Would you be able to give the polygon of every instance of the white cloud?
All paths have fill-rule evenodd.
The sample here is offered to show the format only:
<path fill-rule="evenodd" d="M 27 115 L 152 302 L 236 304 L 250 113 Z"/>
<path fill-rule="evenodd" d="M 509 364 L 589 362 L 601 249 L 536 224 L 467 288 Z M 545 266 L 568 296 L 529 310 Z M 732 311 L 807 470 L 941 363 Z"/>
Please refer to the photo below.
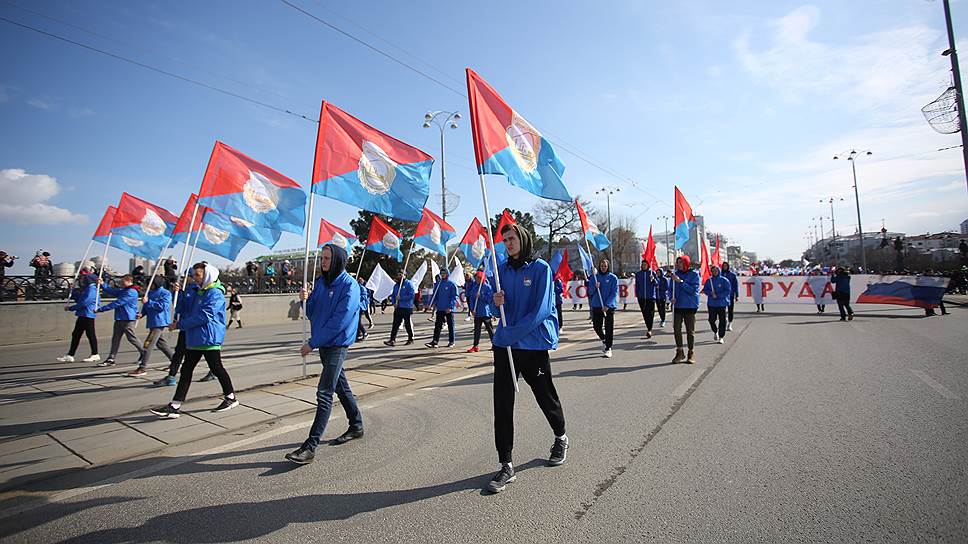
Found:
<path fill-rule="evenodd" d="M 0 204 L 0 222 L 22 224 L 34 224 L 47 225 L 69 223 L 81 223 L 87 221 L 87 216 L 46 203 L 60 192 L 60 186 L 55 178 L 42 174 L 28 174 L 24 169 L 0 169 L 0 192 L 3 196 L 3 200 Z"/>
<path fill-rule="evenodd" d="M 27 101 L 28 105 L 37 109 L 47 111 L 51 111 L 56 107 L 53 103 L 47 100 L 38 98 L 32 98 Z"/>

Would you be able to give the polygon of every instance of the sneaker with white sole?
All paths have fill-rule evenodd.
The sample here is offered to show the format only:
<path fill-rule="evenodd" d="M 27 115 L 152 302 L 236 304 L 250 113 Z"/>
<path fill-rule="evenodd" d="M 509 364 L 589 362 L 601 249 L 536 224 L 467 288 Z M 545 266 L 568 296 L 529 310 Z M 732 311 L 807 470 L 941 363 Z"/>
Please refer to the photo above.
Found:
<path fill-rule="evenodd" d="M 116 365 L 116 364 L 115 360 L 111 359 L 107 359 L 107 360 L 101 362 L 96 365 L 98 367 L 111 367 Z"/>
<path fill-rule="evenodd" d="M 497 473 L 487 485 L 486 490 L 491 493 L 498 493 L 504 490 L 508 484 L 513 482 L 516 480 L 516 476 L 512 466 L 506 464 L 502 464 L 501 470 Z"/>
<path fill-rule="evenodd" d="M 140 377 L 144 376 L 148 373 L 147 372 L 146 368 L 142 367 L 139 366 L 139 367 L 132 371 L 127 374 L 126 376 L 131 377 Z"/>
<path fill-rule="evenodd" d="M 211 411 L 216 412 L 221 412 L 226 411 L 235 407 L 239 405 L 238 399 L 234 398 L 230 398 L 225 397 L 222 401 L 216 408 Z"/>
<path fill-rule="evenodd" d="M 55 359 L 59 362 L 66 363 L 73 363 L 75 360 L 73 356 L 71 355 L 66 355 L 62 356 Z"/>
<path fill-rule="evenodd" d="M 604 352 L 603 353 L 603 357 L 607 358 L 611 358 L 613 356 L 612 351 L 610 348 L 606 348 Z"/>
<path fill-rule="evenodd" d="M 727 324 L 727 331 L 732 331 L 732 324 L 733 323 L 729 322 Z"/>
<path fill-rule="evenodd" d="M 664 328 L 666 324 L 665 321 L 660 321 L 659 328 Z"/>
<path fill-rule="evenodd" d="M 175 408 L 170 404 L 159 408 L 150 409 L 151 413 L 162 418 L 169 419 L 174 419 L 180 417 L 180 412 L 178 408 Z"/>
<path fill-rule="evenodd" d="M 724 344 L 724 339 L 723 337 L 719 337 L 717 340 L 717 344 Z"/>
<path fill-rule="evenodd" d="M 714 343 L 718 343 L 719 338 L 717 333 L 715 331 L 713 334 L 713 341 Z"/>
<path fill-rule="evenodd" d="M 99 362 L 101 359 L 99 355 L 100 354 L 94 354 L 82 360 L 82 362 L 90 363 Z"/>
<path fill-rule="evenodd" d="M 567 436 L 562 439 L 556 437 L 551 452 L 548 462 L 548 466 L 559 466 L 563 464 L 566 458 L 566 452 L 569 446 L 568 440 Z"/>

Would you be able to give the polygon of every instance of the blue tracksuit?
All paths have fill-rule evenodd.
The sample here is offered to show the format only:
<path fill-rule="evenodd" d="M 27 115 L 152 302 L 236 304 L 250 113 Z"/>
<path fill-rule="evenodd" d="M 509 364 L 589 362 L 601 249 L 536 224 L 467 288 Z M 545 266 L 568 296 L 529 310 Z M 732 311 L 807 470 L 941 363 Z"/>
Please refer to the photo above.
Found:
<path fill-rule="evenodd" d="M 650 270 L 640 270 L 635 273 L 635 295 L 637 299 L 653 300 L 657 298 L 657 289 L 658 285 L 655 273 Z"/>
<path fill-rule="evenodd" d="M 675 275 L 684 281 L 680 282 L 672 281 L 672 288 L 674 291 L 672 295 L 675 299 L 675 309 L 698 309 L 699 305 L 699 295 L 701 287 L 701 278 L 699 273 L 695 270 L 691 270 L 684 272 L 676 270 Z"/>
<path fill-rule="evenodd" d="M 659 300 L 669 300 L 670 297 L 669 288 L 670 279 L 662 275 L 658 275 L 656 282 L 656 298 Z"/>
<path fill-rule="evenodd" d="M 709 308 L 727 308 L 732 297 L 732 292 L 729 280 L 722 275 L 714 276 L 709 278 L 703 287 L 702 292 L 707 295 L 707 304 Z M 712 294 L 715 290 L 715 295 Z"/>
<path fill-rule="evenodd" d="M 132 286 L 132 287 L 117 289 L 106 286 L 103 286 L 102 291 L 105 295 L 116 297 L 116 300 L 97 309 L 98 312 L 104 312 L 113 309 L 115 310 L 114 317 L 116 321 L 131 321 L 136 320 L 138 307 L 139 295 L 138 290 Z"/>
<path fill-rule="evenodd" d="M 405 279 L 401 282 L 394 285 L 390 300 L 397 308 L 413 308 L 414 304 L 415 290 L 414 284 L 411 280 Z"/>
<path fill-rule="evenodd" d="M 448 279 L 440 281 L 437 287 L 436 296 L 434 303 L 434 307 L 439 311 L 455 310 L 459 294 L 456 284 L 452 281 Z"/>
<path fill-rule="evenodd" d="M 72 290 L 70 297 L 76 302 L 68 308 L 73 311 L 77 317 L 95 318 L 96 308 L 97 286 L 94 282 L 85 287 Z"/>
<path fill-rule="evenodd" d="M 470 309 L 474 311 L 474 317 L 485 318 L 492 317 L 490 306 L 493 300 L 493 290 L 488 281 L 481 283 L 475 280 L 467 284 L 467 303 Z"/>
<path fill-rule="evenodd" d="M 369 290 L 364 287 L 366 286 L 360 286 L 360 311 L 365 312 L 369 312 L 369 305 L 370 295 Z"/>
<path fill-rule="evenodd" d="M 556 307 L 563 304 L 563 300 L 564 286 L 562 280 L 556 278 L 554 281 L 554 289 L 555 301 Z"/>
<path fill-rule="evenodd" d="M 603 308 L 602 298 L 604 300 L 604 307 L 615 309 L 617 304 L 618 284 L 618 277 L 609 272 L 603 275 L 599 273 L 593 274 L 586 282 L 586 283 L 591 308 Z"/>
<path fill-rule="evenodd" d="M 348 347 L 356 341 L 361 296 L 359 284 L 343 270 L 329 285 L 323 276 L 318 280 L 306 302 L 306 311 L 311 323 L 311 336 L 308 343 L 313 348 Z"/>
<path fill-rule="evenodd" d="M 196 290 L 191 287 L 193 286 L 188 286 L 188 288 L 179 295 L 177 303 L 175 306 L 175 315 L 176 319 L 182 315 L 186 315 L 190 312 L 191 306 L 194 300 L 194 295 Z"/>
<path fill-rule="evenodd" d="M 739 291 L 738 278 L 736 274 L 731 271 L 725 271 L 721 272 L 721 276 L 723 276 L 729 281 L 731 289 L 731 294 L 732 300 L 738 299 L 739 295 Z"/>
<path fill-rule="evenodd" d="M 534 259 L 515 269 L 506 262 L 498 266 L 498 270 L 501 286 L 505 294 L 504 312 L 507 319 L 498 326 L 495 332 L 492 344 L 497 347 L 527 350 L 545 350 L 556 349 L 558 345 L 558 323 L 553 295 L 553 284 L 550 266 L 542 259 Z M 498 312 L 495 306 L 491 311 Z"/>
<path fill-rule="evenodd" d="M 191 296 L 192 300 L 183 310 L 179 317 L 178 328 L 185 331 L 186 347 L 190 349 L 217 346 L 221 346 L 224 340 L 226 325 L 226 302 L 224 294 L 224 288 L 218 280 L 204 289 L 200 289 L 196 284 L 188 289 L 193 292 Z"/>
<path fill-rule="evenodd" d="M 163 328 L 171 324 L 171 313 L 172 293 L 163 287 L 149 291 L 148 295 L 148 300 L 142 307 L 142 313 L 147 317 L 147 327 L 150 329 Z"/>

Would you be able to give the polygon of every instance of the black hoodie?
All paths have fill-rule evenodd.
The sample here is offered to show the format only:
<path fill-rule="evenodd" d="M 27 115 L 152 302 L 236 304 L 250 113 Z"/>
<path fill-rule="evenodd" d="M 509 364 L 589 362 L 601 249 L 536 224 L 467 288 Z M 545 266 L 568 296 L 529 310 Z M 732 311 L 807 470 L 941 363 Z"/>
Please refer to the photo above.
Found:
<path fill-rule="evenodd" d="M 325 247 L 331 250 L 332 257 L 330 267 L 328 271 L 324 272 L 325 279 L 327 284 L 331 284 L 346 268 L 348 257 L 346 250 L 341 247 L 330 244 Z"/>

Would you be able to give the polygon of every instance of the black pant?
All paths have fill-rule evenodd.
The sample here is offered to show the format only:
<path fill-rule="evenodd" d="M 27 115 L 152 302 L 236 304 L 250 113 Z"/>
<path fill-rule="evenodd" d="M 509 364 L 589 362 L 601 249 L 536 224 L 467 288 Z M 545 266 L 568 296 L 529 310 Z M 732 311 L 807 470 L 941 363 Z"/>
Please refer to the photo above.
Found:
<path fill-rule="evenodd" d="M 708 310 L 709 314 L 708 318 L 712 331 L 718 335 L 721 338 L 725 337 L 727 322 L 727 307 L 709 307 Z"/>
<path fill-rule="evenodd" d="M 90 345 L 91 355 L 98 354 L 98 349 L 95 326 L 95 319 L 86 317 L 76 317 L 75 326 L 73 330 L 68 355 L 73 356 L 76 352 L 82 335 L 86 335 Z"/>
<path fill-rule="evenodd" d="M 186 350 L 186 339 L 184 331 L 179 331 L 174 352 L 171 358 L 168 375 L 173 377 L 177 375 L 180 367 L 185 356 Z"/>
<path fill-rule="evenodd" d="M 638 298 L 638 303 L 646 325 L 647 330 L 650 331 L 653 329 L 654 321 L 655 305 L 656 301 L 654 299 Z"/>
<path fill-rule="evenodd" d="M 474 317 L 474 347 L 478 346 L 480 339 L 482 326 L 485 328 L 489 338 L 489 340 L 493 341 L 493 329 L 490 317 Z"/>
<path fill-rule="evenodd" d="M 452 312 L 447 312 L 438 310 L 436 313 L 436 318 L 433 336 L 433 343 L 438 343 L 443 324 L 446 321 L 448 328 L 448 342 L 452 344 L 455 340 L 455 332 L 453 314 Z"/>
<path fill-rule="evenodd" d="M 687 345 L 690 352 L 694 349 L 695 321 L 696 309 L 692 308 L 680 308 L 674 310 L 674 324 L 673 322 L 674 335 L 677 349 L 683 349 L 682 327 L 683 323 L 685 324 L 687 340 Z"/>
<path fill-rule="evenodd" d="M 727 318 L 728 322 L 732 322 L 734 318 L 734 311 L 735 299 L 731 297 L 729 304 L 727 308 Z"/>
<path fill-rule="evenodd" d="M 656 305 L 660 319 L 660 322 L 664 322 L 666 318 L 666 299 L 656 299 Z"/>
<path fill-rule="evenodd" d="M 592 316 L 594 329 L 599 338 L 603 341 L 606 349 L 612 348 L 613 338 L 614 308 L 593 308 Z"/>
<path fill-rule="evenodd" d="M 365 339 L 367 335 L 366 328 L 363 323 L 363 318 L 366 313 L 361 310 L 358 316 L 357 341 Z"/>
<path fill-rule="evenodd" d="M 373 326 L 373 322 L 369 311 L 368 308 L 366 309 L 361 309 L 361 320 L 365 318 L 367 321 L 369 326 Z"/>
<path fill-rule="evenodd" d="M 562 304 L 557 302 L 556 307 L 556 311 L 558 319 L 558 329 L 560 332 L 562 325 L 563 327 L 563 321 Z"/>
<path fill-rule="evenodd" d="M 216 376 L 222 388 L 223 394 L 227 395 L 234 392 L 233 386 L 230 378 L 221 361 L 221 350 L 196 350 L 188 349 L 185 354 L 184 363 L 173 400 L 176 402 L 185 402 L 192 379 L 192 374 L 198 362 L 204 357 L 211 373 Z"/>
<path fill-rule="evenodd" d="M 539 406 L 556 436 L 563 436 L 565 432 L 565 423 L 562 406 L 552 380 L 548 350 L 520 350 L 514 349 L 512 353 L 517 376 L 522 376 L 531 389 Z M 515 392 L 509 365 L 507 347 L 494 347 L 494 363 L 495 367 L 493 384 L 495 443 L 500 463 L 508 463 L 512 461 L 513 438 L 514 434 L 513 416 L 515 397 Z"/>
<path fill-rule="evenodd" d="M 405 326 L 408 336 L 408 341 L 413 340 L 413 330 L 411 321 L 413 308 L 407 308 L 395 307 L 393 314 L 393 321 L 391 331 L 390 340 L 391 342 L 395 341 L 401 323 Z"/>
<path fill-rule="evenodd" d="M 838 296 L 837 301 L 839 312 L 842 319 L 845 319 L 849 315 L 854 315 L 850 304 L 849 294 L 845 296 Z"/>

